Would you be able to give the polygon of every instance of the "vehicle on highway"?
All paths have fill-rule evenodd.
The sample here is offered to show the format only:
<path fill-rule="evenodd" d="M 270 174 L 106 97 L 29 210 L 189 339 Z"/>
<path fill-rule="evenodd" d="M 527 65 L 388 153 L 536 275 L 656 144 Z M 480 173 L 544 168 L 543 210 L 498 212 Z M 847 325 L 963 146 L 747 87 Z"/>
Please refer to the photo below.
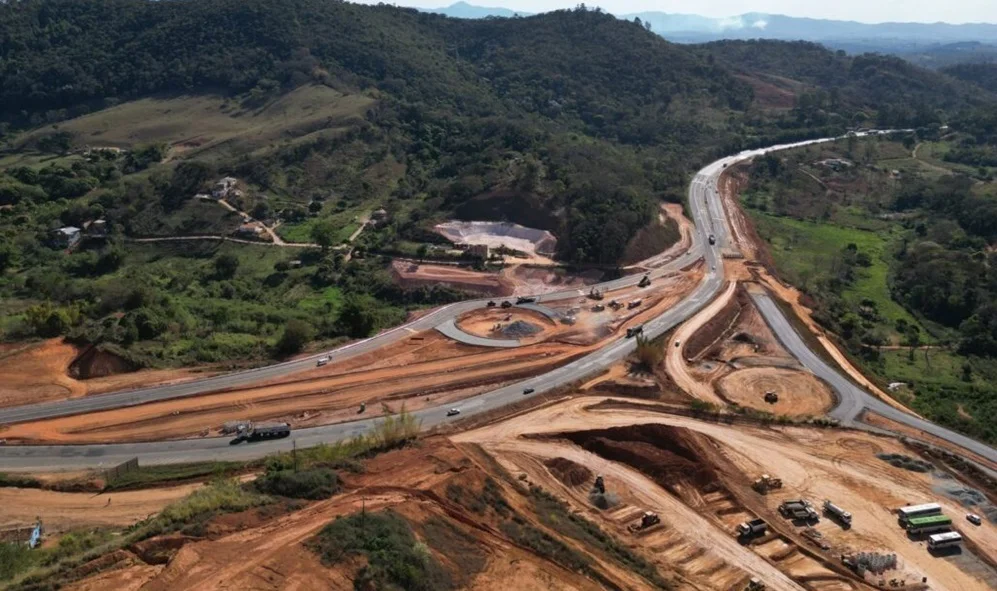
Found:
<path fill-rule="evenodd" d="M 716 240 L 715 235 L 711 234 L 710 234 L 708 238 L 709 243 L 710 245 L 714 245 L 716 244 Z"/>
<path fill-rule="evenodd" d="M 447 417 L 459 415 L 461 411 L 457 408 L 451 408 L 446 414 Z"/>
<path fill-rule="evenodd" d="M 650 275 L 645 274 L 640 281 L 638 285 L 638 287 L 639 287 L 643 288 L 648 286 L 651 284 L 651 280 L 649 276 Z"/>
<path fill-rule="evenodd" d="M 230 445 L 235 445 L 244 441 L 251 442 L 255 442 L 263 440 L 283 438 L 289 436 L 291 430 L 289 424 L 285 423 L 263 426 L 245 425 L 241 425 L 235 438 L 230 441 Z"/>
<path fill-rule="evenodd" d="M 496 302 L 494 301 L 490 301 L 488 302 L 487 303 L 487 307 L 491 308 L 496 306 Z"/>
<path fill-rule="evenodd" d="M 970 513 L 966 515 L 966 519 L 971 523 L 978 526 L 982 525 L 982 520 L 979 515 Z"/>
<path fill-rule="evenodd" d="M 533 388 L 527 388 L 523 390 L 523 395 L 526 395 L 531 394 L 535 392 L 535 389 Z"/>
<path fill-rule="evenodd" d="M 513 305 L 510 301 L 506 300 L 501 303 L 501 307 L 504 308 L 509 308 L 513 306 Z"/>
<path fill-rule="evenodd" d="M 516 304 L 533 303 L 537 301 L 537 297 L 527 296 L 521 296 L 516 300 Z"/>
<path fill-rule="evenodd" d="M 320 367 L 325 365 L 329 363 L 330 361 L 330 357 L 326 356 L 319 358 L 316 365 Z"/>
<path fill-rule="evenodd" d="M 643 325 L 634 327 L 628 328 L 626 332 L 626 337 L 631 338 L 637 335 L 643 334 Z"/>

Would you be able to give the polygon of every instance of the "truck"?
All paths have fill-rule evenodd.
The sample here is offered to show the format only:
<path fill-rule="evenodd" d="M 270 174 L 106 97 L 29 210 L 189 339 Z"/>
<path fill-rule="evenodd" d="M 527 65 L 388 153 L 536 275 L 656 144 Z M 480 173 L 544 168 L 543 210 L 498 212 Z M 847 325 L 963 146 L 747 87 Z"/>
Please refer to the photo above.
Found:
<path fill-rule="evenodd" d="M 744 522 L 738 525 L 736 531 L 739 538 L 747 538 L 764 535 L 767 529 L 767 524 L 763 519 L 757 518 L 753 520 Z"/>
<path fill-rule="evenodd" d="M 597 304 L 593 306 L 592 305 L 591 311 L 596 312 L 601 312 L 605 310 L 605 305 L 601 304 Z"/>
<path fill-rule="evenodd" d="M 824 512 L 837 520 L 846 527 L 850 527 L 852 520 L 852 515 L 848 512 L 833 503 L 829 500 L 825 500 L 823 506 Z"/>
<path fill-rule="evenodd" d="M 634 327 L 628 328 L 626 332 L 626 337 L 631 338 L 637 335 L 643 334 L 643 325 Z"/>
<path fill-rule="evenodd" d="M 595 300 L 602 300 L 604 296 L 602 292 L 593 287 L 587 295 L 588 298 Z"/>
<path fill-rule="evenodd" d="M 648 286 L 651 284 L 651 280 L 649 276 L 650 275 L 645 274 L 640 281 L 638 285 L 638 287 L 639 287 L 643 288 Z"/>
<path fill-rule="evenodd" d="M 528 296 L 521 296 L 516 299 L 516 304 L 535 303 L 537 299 L 536 297 Z"/>
<path fill-rule="evenodd" d="M 785 518 L 795 521 L 802 521 L 808 523 L 815 523 L 819 522 L 819 516 L 814 508 L 808 501 L 800 499 L 783 502 L 779 507 L 780 514 Z"/>
<path fill-rule="evenodd" d="M 230 441 L 230 445 L 238 444 L 244 441 L 249 442 L 256 442 L 262 440 L 284 438 L 290 435 L 290 426 L 286 423 L 273 424 L 275 425 L 257 426 L 251 424 L 240 426 L 235 438 Z"/>
<path fill-rule="evenodd" d="M 636 300 L 631 300 L 627 305 L 627 309 L 634 309 L 638 307 L 642 304 L 642 299 L 634 299 Z"/>

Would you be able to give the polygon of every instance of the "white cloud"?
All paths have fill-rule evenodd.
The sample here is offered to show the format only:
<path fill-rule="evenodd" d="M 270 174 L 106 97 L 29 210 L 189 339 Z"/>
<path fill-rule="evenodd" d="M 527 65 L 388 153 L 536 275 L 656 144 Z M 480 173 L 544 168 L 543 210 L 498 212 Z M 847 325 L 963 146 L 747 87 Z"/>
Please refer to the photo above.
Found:
<path fill-rule="evenodd" d="M 751 27 L 757 29 L 764 29 L 766 28 L 768 23 L 767 21 L 763 19 L 759 19 L 752 23 Z"/>

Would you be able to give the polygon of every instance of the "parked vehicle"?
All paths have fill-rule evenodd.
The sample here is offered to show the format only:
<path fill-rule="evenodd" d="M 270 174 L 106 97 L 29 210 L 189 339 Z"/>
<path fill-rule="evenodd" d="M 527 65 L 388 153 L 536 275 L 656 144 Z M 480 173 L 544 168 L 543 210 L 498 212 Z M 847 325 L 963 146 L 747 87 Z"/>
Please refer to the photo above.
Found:
<path fill-rule="evenodd" d="M 738 536 L 744 538 L 762 535 L 767 531 L 767 523 L 759 518 L 753 520 L 744 522 L 737 526 L 737 532 Z"/>
<path fill-rule="evenodd" d="M 978 526 L 982 525 L 982 520 L 979 515 L 970 513 L 966 515 L 966 519 L 971 523 Z"/>

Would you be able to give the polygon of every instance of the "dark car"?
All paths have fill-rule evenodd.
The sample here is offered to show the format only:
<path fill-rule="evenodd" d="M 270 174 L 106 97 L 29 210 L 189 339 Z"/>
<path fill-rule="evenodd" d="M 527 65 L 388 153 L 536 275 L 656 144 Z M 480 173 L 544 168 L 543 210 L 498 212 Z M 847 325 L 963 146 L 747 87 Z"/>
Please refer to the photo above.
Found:
<path fill-rule="evenodd" d="M 486 303 L 488 308 L 497 306 L 495 301 L 490 301 Z"/>
<path fill-rule="evenodd" d="M 501 307 L 504 308 L 511 308 L 513 305 L 510 301 L 506 300 L 501 303 Z"/>
<path fill-rule="evenodd" d="M 526 395 L 531 394 L 535 392 L 535 389 L 533 388 L 527 388 L 523 390 L 523 395 Z"/>

